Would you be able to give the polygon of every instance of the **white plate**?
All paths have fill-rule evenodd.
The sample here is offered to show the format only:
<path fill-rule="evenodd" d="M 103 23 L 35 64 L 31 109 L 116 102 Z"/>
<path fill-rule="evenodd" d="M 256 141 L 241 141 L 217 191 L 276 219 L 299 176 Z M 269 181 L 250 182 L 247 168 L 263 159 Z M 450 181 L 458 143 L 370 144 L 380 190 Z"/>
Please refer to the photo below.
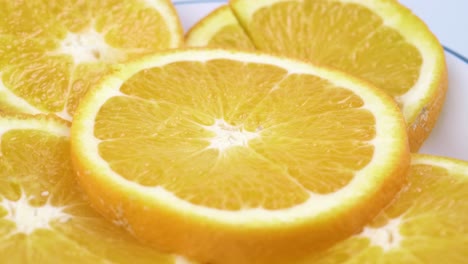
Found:
<path fill-rule="evenodd" d="M 440 117 L 436 126 L 428 139 L 421 148 L 420 152 L 424 153 L 444 156 L 468 160 L 468 58 L 468 54 L 462 55 L 458 52 L 454 51 L 447 47 L 457 46 L 468 39 L 464 34 L 442 34 L 447 31 L 439 30 L 442 33 L 435 32 L 445 47 L 449 74 L 449 87 L 445 103 Z M 189 29 L 192 25 L 216 8 L 228 1 L 222 0 L 174 0 L 175 5 L 185 29 Z M 420 1 L 419 5 L 409 0 L 405 0 L 404 3 L 409 4 L 413 11 L 425 19 L 427 24 L 435 28 L 439 28 L 447 26 L 447 21 L 452 21 L 449 19 L 437 19 L 441 17 L 430 15 L 429 11 L 435 10 L 435 6 L 431 9 L 431 4 L 434 5 L 439 1 Z M 453 10 L 457 10 L 454 5 L 446 4 L 447 12 L 455 12 Z M 462 13 L 457 13 L 461 16 L 455 19 L 468 20 L 466 17 L 461 17 Z"/>

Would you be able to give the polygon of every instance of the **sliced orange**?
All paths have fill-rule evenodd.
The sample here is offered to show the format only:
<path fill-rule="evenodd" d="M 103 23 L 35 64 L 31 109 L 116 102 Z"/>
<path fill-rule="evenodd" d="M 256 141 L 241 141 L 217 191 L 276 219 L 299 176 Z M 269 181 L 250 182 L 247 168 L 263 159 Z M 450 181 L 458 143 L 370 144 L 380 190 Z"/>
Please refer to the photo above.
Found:
<path fill-rule="evenodd" d="M 409 174 L 409 185 L 392 205 L 387 208 L 359 234 L 339 243 L 328 250 L 307 259 L 299 263 L 309 264 L 342 263 L 350 264 L 373 263 L 437 264 L 442 263 L 461 264 L 466 263 L 468 256 L 468 162 L 433 156 L 414 154 L 412 158 L 412 164 Z"/>
<path fill-rule="evenodd" d="M 215 10 L 189 30 L 186 35 L 186 42 L 189 46 L 196 47 L 212 47 L 227 48 L 247 50 L 254 50 L 256 49 L 254 45 L 238 22 L 228 5 L 224 5 Z"/>
<path fill-rule="evenodd" d="M 191 29 L 187 36 L 188 46 L 204 46 L 242 49 L 246 47 L 254 46 L 259 50 L 310 61 L 345 71 L 361 78 L 382 89 L 392 96 L 399 105 L 407 122 L 411 150 L 416 152 L 429 135 L 437 119 L 444 100 L 447 87 L 447 73 L 443 50 L 438 41 L 423 22 L 395 0 L 359 0 L 355 1 L 341 0 L 232 0 L 229 7 L 223 7 L 209 15 Z"/>
<path fill-rule="evenodd" d="M 80 99 L 86 91 L 104 75 L 112 72 L 112 64 L 125 62 L 160 50 L 182 46 L 183 38 L 182 28 L 171 2 L 167 0 L 138 1 L 134 0 L 118 0 L 82 1 L 60 0 L 45 1 L 37 0 L 20 1 L 0 0 L 0 15 L 2 19 L 0 23 L 0 110 L 12 112 L 36 113 L 52 113 L 67 120 L 71 120 L 75 109 Z"/>
<path fill-rule="evenodd" d="M 57 118 L 41 116 L 9 116 L 1 115 L 0 120 L 0 132 L 1 138 L 0 161 L 0 258 L 2 263 L 22 264 L 45 263 L 87 263 L 91 264 L 102 263 L 162 263 L 183 263 L 182 259 L 168 254 L 162 254 L 142 245 L 117 225 L 126 225 L 121 222 L 110 223 L 92 209 L 76 183 L 76 179 L 71 166 L 70 156 L 69 125 Z"/>
<path fill-rule="evenodd" d="M 72 127 L 72 155 L 80 183 L 89 195 L 91 203 L 108 218 L 125 224 L 136 236 L 159 249 L 175 252 L 207 263 L 269 263 L 274 260 L 286 260 L 303 255 L 315 248 L 322 248 L 357 231 L 391 201 L 404 182 L 409 162 L 409 152 L 404 120 L 396 104 L 384 93 L 353 77 L 328 69 L 278 57 L 224 50 L 176 50 L 129 64 L 102 82 L 87 94 L 78 108 Z"/>

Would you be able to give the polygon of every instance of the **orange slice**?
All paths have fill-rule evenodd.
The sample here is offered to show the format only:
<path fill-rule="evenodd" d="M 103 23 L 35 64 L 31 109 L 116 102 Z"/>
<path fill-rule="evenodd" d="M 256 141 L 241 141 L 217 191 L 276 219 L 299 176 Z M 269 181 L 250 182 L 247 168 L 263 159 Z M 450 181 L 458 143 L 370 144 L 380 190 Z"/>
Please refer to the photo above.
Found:
<path fill-rule="evenodd" d="M 363 263 L 404 263 L 408 264 L 431 263 L 443 263 L 460 264 L 465 263 L 468 258 L 468 231 L 467 227 L 468 219 L 468 162 L 433 156 L 416 154 L 412 156 L 412 164 L 409 175 L 409 186 L 392 205 L 387 208 L 359 234 L 339 243 L 328 250 L 307 259 L 299 263 L 309 264 L 340 263 L 354 264 Z"/>
<path fill-rule="evenodd" d="M 159 249 L 172 251 L 209 263 L 267 263 L 275 259 L 289 259 L 309 252 L 311 248 L 324 247 L 357 231 L 391 201 L 404 182 L 409 159 L 404 120 L 396 104 L 386 94 L 353 77 L 328 69 L 278 57 L 222 50 L 178 50 L 161 54 L 128 65 L 96 86 L 85 98 L 78 108 L 72 127 L 72 155 L 79 179 L 94 206 L 108 218 L 125 224 L 136 236 Z"/>
<path fill-rule="evenodd" d="M 187 45 L 192 46 L 202 46 L 244 49 L 254 45 L 258 50 L 292 57 L 328 66 L 348 72 L 369 82 L 382 89 L 394 98 L 399 105 L 407 122 L 411 151 L 417 151 L 429 134 L 436 122 L 444 100 L 447 87 L 447 71 L 442 47 L 423 22 L 395 0 L 361 0 L 357 1 L 339 0 L 261 0 L 253 2 L 249 0 L 232 0 L 229 7 L 223 7 L 209 15 L 191 29 L 187 36 Z"/>
<path fill-rule="evenodd" d="M 141 245 L 125 231 L 104 219 L 92 209 L 76 183 L 76 179 L 71 167 L 69 133 L 69 125 L 57 118 L 41 116 L 9 116 L 1 115 L 0 120 L 0 168 L 0 258 L 3 263 L 27 264 L 40 263 L 122 263 L 184 263 L 182 258 L 160 253 Z M 125 223 L 113 222 L 120 225 Z"/>
<path fill-rule="evenodd" d="M 228 5 L 224 5 L 215 10 L 199 22 L 189 30 L 186 35 L 186 42 L 189 46 L 196 47 L 214 47 L 247 50 L 254 50 L 256 49 L 254 45 L 238 22 Z"/>
<path fill-rule="evenodd" d="M 167 0 L 138 1 L 134 0 L 69 1 L 65 0 L 43 1 L 36 0 L 22 1 L 0 0 L 0 15 L 2 19 L 0 23 L 0 110 L 12 112 L 36 113 L 52 113 L 64 119 L 71 120 L 76 106 L 85 92 L 104 75 L 112 72 L 112 64 L 121 63 L 164 49 L 181 47 L 183 38 L 182 28 L 171 2 Z"/>

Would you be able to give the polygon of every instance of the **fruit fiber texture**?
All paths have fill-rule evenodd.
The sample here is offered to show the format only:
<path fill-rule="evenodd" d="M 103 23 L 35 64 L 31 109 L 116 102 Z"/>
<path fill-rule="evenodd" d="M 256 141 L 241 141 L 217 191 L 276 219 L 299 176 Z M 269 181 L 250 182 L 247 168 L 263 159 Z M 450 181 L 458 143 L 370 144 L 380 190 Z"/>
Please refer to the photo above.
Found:
<path fill-rule="evenodd" d="M 123 66 L 119 72 L 105 80 L 88 94 L 78 108 L 72 127 L 72 156 L 79 180 L 94 206 L 106 217 L 122 224 L 136 236 L 159 249 L 181 253 L 202 262 L 225 263 L 271 263 L 277 261 L 287 261 L 316 249 L 325 247 L 358 231 L 395 197 L 404 183 L 409 163 L 409 151 L 404 120 L 399 108 L 388 95 L 366 83 L 340 72 L 288 59 L 265 55 L 222 50 L 174 50 Z"/>
<path fill-rule="evenodd" d="M 429 135 L 438 117 L 444 100 L 447 87 L 447 70 L 442 46 L 424 23 L 407 9 L 394 0 L 360 0 L 356 1 L 300 0 L 264 0 L 260 1 L 232 0 L 229 4 L 218 9 L 203 19 L 188 32 L 185 43 L 190 46 L 202 46 L 254 50 L 292 57 L 345 71 L 365 80 L 385 91 L 398 103 L 408 125 L 409 142 L 412 151 L 416 152 Z"/>
<path fill-rule="evenodd" d="M 1 143 L 0 153 L 0 262 L 13 264 L 64 263 L 101 264 L 105 263 L 120 264 L 134 263 L 143 264 L 155 263 L 162 264 L 174 264 L 176 259 L 173 255 L 160 253 L 141 244 L 123 229 L 105 219 L 91 208 L 87 199 L 78 185 L 71 165 L 70 154 L 69 124 L 55 117 L 20 115 L 8 115 L 0 114 Z"/>
<path fill-rule="evenodd" d="M 104 76 L 114 71 L 114 64 L 127 62 L 161 50 L 179 47 L 183 44 L 183 33 L 181 25 L 174 8 L 169 0 L 138 1 L 134 0 L 112 0 L 88 1 L 54 0 L 50 1 L 34 0 L 23 1 L 0 0 L 0 59 L 0 110 L 9 112 L 34 114 L 43 113 L 54 114 L 71 122 L 75 110 L 83 95 Z"/>
<path fill-rule="evenodd" d="M 363 232 L 335 245 L 327 250 L 314 255 L 299 262 L 296 264 L 306 264 L 345 263 L 349 264 L 368 263 L 394 263 L 417 264 L 421 263 L 434 264 L 442 263 L 461 264 L 465 263 L 468 258 L 468 231 L 467 227 L 468 217 L 468 162 L 441 157 L 417 154 L 413 154 L 408 179 L 408 185 L 401 193 L 396 200 L 364 228 Z"/>

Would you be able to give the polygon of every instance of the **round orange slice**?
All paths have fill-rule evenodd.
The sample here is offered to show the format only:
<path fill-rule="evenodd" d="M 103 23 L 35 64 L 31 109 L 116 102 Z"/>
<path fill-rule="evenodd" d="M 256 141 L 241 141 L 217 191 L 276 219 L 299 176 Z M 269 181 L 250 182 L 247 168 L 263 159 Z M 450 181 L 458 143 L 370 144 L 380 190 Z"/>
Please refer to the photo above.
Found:
<path fill-rule="evenodd" d="M 345 263 L 349 264 L 368 263 L 394 263 L 417 264 L 422 263 L 433 264 L 440 263 L 463 264 L 468 258 L 468 231 L 467 227 L 468 219 L 468 162 L 433 156 L 413 154 L 408 180 L 409 185 L 390 206 L 383 211 L 380 215 L 364 228 L 361 233 L 335 245 L 329 249 L 297 263 L 306 264 Z"/>
<path fill-rule="evenodd" d="M 96 86 L 85 98 L 78 108 L 72 127 L 72 155 L 79 180 L 94 206 L 109 219 L 123 223 L 135 236 L 159 249 L 186 255 L 202 262 L 227 263 L 257 263 L 300 256 L 315 248 L 322 248 L 357 231 L 391 201 L 404 182 L 409 162 L 409 155 L 404 120 L 396 104 L 386 94 L 357 79 L 339 72 L 287 59 L 264 55 L 220 50 L 175 50 L 129 64 Z"/>
<path fill-rule="evenodd" d="M 70 155 L 69 124 L 57 118 L 43 116 L 11 115 L 0 115 L 0 262 L 17 264 L 56 263 L 73 263 L 94 264 L 98 263 L 121 264 L 132 263 L 147 264 L 152 263 L 169 264 L 184 263 L 183 258 L 161 253 L 140 244 L 130 235 L 115 224 L 123 224 L 118 222 L 110 223 L 92 209 L 83 193 L 77 184 L 71 165 Z"/>
<path fill-rule="evenodd" d="M 183 41 L 183 30 L 170 0 L 155 0 L 147 1 L 125 0 L 74 1 L 62 0 L 44 1 L 38 0 L 18 1 L 0 0 L 0 15 L 2 19 L 0 23 L 0 110 L 33 114 L 46 113 L 54 114 L 66 120 L 71 120 L 76 107 L 80 100 L 87 90 L 103 76 L 112 72 L 114 63 L 122 63 L 165 49 L 180 47 Z"/>
<path fill-rule="evenodd" d="M 292 57 L 343 70 L 367 81 L 380 88 L 393 97 L 400 107 L 407 122 L 411 150 L 416 152 L 430 133 L 438 117 L 444 100 L 447 87 L 447 73 L 443 49 L 438 41 L 423 22 L 395 0 L 274 0 L 231 0 L 229 6 L 222 7 L 210 14 L 191 29 L 186 38 L 187 45 L 243 49 L 249 49 L 253 46 L 262 51 Z"/>

